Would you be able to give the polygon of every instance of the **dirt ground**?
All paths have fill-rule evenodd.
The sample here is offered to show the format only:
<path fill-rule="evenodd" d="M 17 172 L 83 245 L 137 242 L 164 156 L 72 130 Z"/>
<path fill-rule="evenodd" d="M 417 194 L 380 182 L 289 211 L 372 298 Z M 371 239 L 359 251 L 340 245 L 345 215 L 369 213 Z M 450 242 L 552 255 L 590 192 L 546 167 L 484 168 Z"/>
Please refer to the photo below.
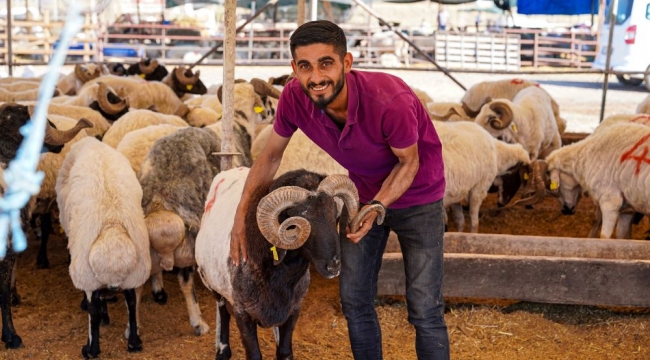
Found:
<path fill-rule="evenodd" d="M 596 307 L 482 300 L 447 299 L 446 321 L 449 329 L 452 359 L 650 359 L 650 311 L 646 309 L 605 309 Z M 26 252 L 21 253 L 18 274 L 18 288 L 23 303 L 13 309 L 15 325 L 25 344 L 24 349 L 0 351 L 0 359 L 67 359 L 81 358 L 80 350 L 88 335 L 87 314 L 80 310 L 81 293 L 73 287 L 68 274 L 66 245 L 62 239 L 54 238 L 50 244 L 50 269 L 37 269 L 35 265 L 38 242 L 32 239 Z M 121 295 L 117 303 L 108 305 L 112 324 L 101 328 L 101 359 L 214 359 L 215 302 L 197 276 L 197 295 L 205 319 L 211 327 L 210 333 L 201 337 L 195 336 L 188 320 L 186 308 L 174 274 L 165 274 L 165 281 L 170 300 L 164 306 L 154 302 L 150 292 L 150 285 L 146 286 L 141 309 L 141 337 L 144 344 L 143 353 L 128 354 L 123 334 L 126 324 L 126 309 Z M 296 359 L 311 359 L 326 360 L 351 359 L 345 320 L 340 310 L 338 299 L 338 280 L 324 280 L 314 272 L 312 284 L 304 304 L 294 337 L 294 352 Z M 486 233 L 497 233 L 584 237 L 589 231 L 593 207 L 588 199 L 583 199 L 575 216 L 562 216 L 555 200 L 549 198 L 533 209 L 511 209 L 495 216 L 487 209 L 494 208 L 495 198 L 491 194 L 484 204 L 479 231 Z M 376 308 L 381 322 L 384 341 L 385 359 L 414 359 L 414 332 L 408 321 L 403 297 L 378 297 Z M 272 358 L 275 349 L 272 333 L 268 328 L 259 331 L 264 358 Z M 232 346 L 235 360 L 244 358 L 238 332 L 233 324 Z M 634 230 L 634 238 L 643 240 L 648 224 L 646 220 Z"/>

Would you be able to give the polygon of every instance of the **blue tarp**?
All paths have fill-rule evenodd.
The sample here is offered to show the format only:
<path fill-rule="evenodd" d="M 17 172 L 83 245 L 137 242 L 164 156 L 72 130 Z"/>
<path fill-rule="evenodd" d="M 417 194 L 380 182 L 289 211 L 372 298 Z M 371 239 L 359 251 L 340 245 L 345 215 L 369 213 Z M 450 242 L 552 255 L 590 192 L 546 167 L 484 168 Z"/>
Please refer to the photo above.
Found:
<path fill-rule="evenodd" d="M 534 14 L 559 15 L 572 15 L 598 13 L 598 0 L 519 0 L 517 11 L 520 14 L 525 14 L 529 15 Z"/>

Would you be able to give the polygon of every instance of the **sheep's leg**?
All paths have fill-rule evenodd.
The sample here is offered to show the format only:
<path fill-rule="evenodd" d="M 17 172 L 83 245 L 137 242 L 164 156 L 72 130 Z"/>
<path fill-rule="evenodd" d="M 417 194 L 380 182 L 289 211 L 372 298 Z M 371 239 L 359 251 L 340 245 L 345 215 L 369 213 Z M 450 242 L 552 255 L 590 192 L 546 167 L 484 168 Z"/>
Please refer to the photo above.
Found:
<path fill-rule="evenodd" d="M 452 204 L 451 207 L 452 211 L 454 215 L 454 219 L 456 224 L 456 231 L 461 232 L 464 230 L 464 226 L 465 222 L 463 210 L 461 204 Z"/>
<path fill-rule="evenodd" d="M 589 233 L 588 237 L 591 238 L 596 238 L 602 224 L 602 213 L 597 203 L 596 206 L 594 214 L 594 219 L 592 223 L 592 227 Z"/>
<path fill-rule="evenodd" d="M 161 271 L 151 275 L 150 279 L 151 281 L 153 297 L 155 302 L 162 305 L 167 303 L 168 296 L 164 289 L 163 284 L 163 272 Z"/>
<path fill-rule="evenodd" d="M 12 306 L 16 306 L 20 304 L 21 302 L 21 298 L 17 291 L 16 282 L 17 264 L 17 260 L 13 262 L 13 269 L 11 273 L 11 304 Z"/>
<path fill-rule="evenodd" d="M 135 313 L 136 328 L 137 334 L 138 335 L 139 335 L 140 313 L 140 307 L 143 289 L 143 286 L 141 286 L 135 289 L 136 308 Z M 130 322 L 127 322 L 127 326 L 125 330 L 124 337 L 127 341 L 130 337 L 131 331 Z M 127 300 L 126 295 L 125 297 L 125 303 Z M 127 308 L 128 311 L 128 306 Z M 129 314 L 130 316 L 130 311 Z M 128 301 L 127 304 L 128 305 Z"/>
<path fill-rule="evenodd" d="M 618 221 L 616 227 L 616 239 L 631 239 L 632 222 L 635 214 L 633 213 L 620 213 Z"/>
<path fill-rule="evenodd" d="M 138 352 L 143 350 L 142 342 L 139 336 L 138 325 L 138 319 L 139 297 L 135 289 L 125 289 L 123 292 L 125 300 L 127 306 L 128 318 L 129 335 L 127 339 L 128 340 L 127 347 L 127 352 Z"/>
<path fill-rule="evenodd" d="M 257 330 L 257 326 L 253 319 L 245 312 L 234 312 L 235 321 L 240 332 L 241 339 L 244 346 L 247 360 L 261 360 L 262 356 L 259 347 Z"/>
<path fill-rule="evenodd" d="M 49 261 L 47 253 L 47 246 L 49 239 L 50 235 L 53 230 L 51 213 L 40 214 L 40 220 L 41 240 L 39 250 L 37 257 L 37 268 L 42 269 L 49 268 Z"/>
<path fill-rule="evenodd" d="M 9 248 L 5 259 L 0 260 L 0 308 L 2 312 L 2 340 L 5 344 L 6 348 L 14 349 L 22 346 L 22 339 L 17 334 L 13 324 L 11 309 L 11 280 L 14 275 L 16 256 Z"/>
<path fill-rule="evenodd" d="M 276 352 L 276 360 L 288 360 L 293 359 L 292 346 L 292 337 L 298 318 L 299 313 L 299 309 L 290 315 L 286 322 L 279 327 L 274 328 L 274 332 L 276 339 L 276 343 L 277 347 Z"/>
<path fill-rule="evenodd" d="M 610 239 L 619 216 L 619 209 L 622 207 L 623 200 L 615 197 L 610 197 L 604 201 L 600 201 L 600 207 L 602 214 L 602 225 L 600 238 Z"/>
<path fill-rule="evenodd" d="M 487 194 L 478 194 L 473 189 L 469 195 L 470 208 L 469 212 L 470 218 L 470 233 L 478 233 L 479 223 L 479 213 L 481 205 L 483 200 Z"/>
<path fill-rule="evenodd" d="M 106 299 L 100 296 L 100 309 L 101 325 L 106 326 L 110 325 L 110 318 L 108 312 Z"/>
<path fill-rule="evenodd" d="M 195 328 L 195 334 L 200 336 L 209 332 L 209 325 L 202 319 L 202 315 L 197 301 L 194 283 L 194 266 L 183 268 L 179 270 L 178 276 L 179 284 L 185 298 L 191 325 Z"/>
<path fill-rule="evenodd" d="M 94 291 L 86 291 L 85 294 L 88 299 L 89 327 L 88 343 L 82 347 L 82 356 L 85 358 L 96 358 L 101 352 L 99 342 L 99 331 L 101 319 L 100 309 L 101 307 L 101 302 L 99 289 Z"/>
<path fill-rule="evenodd" d="M 216 360 L 229 360 L 232 356 L 231 348 L 229 343 L 230 319 L 230 314 L 227 308 L 226 301 L 220 294 L 213 292 L 214 298 L 215 296 L 217 306 L 216 321 L 216 337 L 215 335 L 216 343 L 216 348 L 217 352 L 216 356 Z"/>

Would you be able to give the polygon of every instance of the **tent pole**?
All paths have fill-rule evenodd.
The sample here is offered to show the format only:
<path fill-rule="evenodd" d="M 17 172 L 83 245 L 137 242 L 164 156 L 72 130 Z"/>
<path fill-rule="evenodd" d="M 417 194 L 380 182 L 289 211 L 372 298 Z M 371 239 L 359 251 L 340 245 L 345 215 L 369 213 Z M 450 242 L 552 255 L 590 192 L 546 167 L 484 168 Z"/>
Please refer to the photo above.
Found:
<path fill-rule="evenodd" d="M 223 75 L 223 105 L 222 126 L 223 132 L 222 136 L 221 149 L 221 153 L 232 153 L 234 146 L 233 138 L 234 100 L 235 58 L 236 42 L 236 6 L 237 0 L 226 0 L 224 12 L 224 36 Z M 233 166 L 233 156 L 229 155 L 222 155 L 221 160 L 221 171 L 230 170 Z"/>
<path fill-rule="evenodd" d="M 618 4 L 618 0 L 613 0 L 610 4 L 611 8 L 611 13 L 609 17 L 609 33 L 607 50 L 605 70 L 605 77 L 603 83 L 603 88 L 601 105 L 599 122 L 603 121 L 606 102 L 606 98 L 608 86 L 608 82 L 610 73 L 611 58 L 612 50 L 613 37 L 616 19 L 617 8 Z"/>
<path fill-rule="evenodd" d="M 385 21 L 376 13 L 360 0 L 353 0 L 356 4 L 378 20 L 380 25 L 388 27 L 392 31 L 417 51 L 441 71 L 448 77 L 452 80 L 460 87 L 464 90 L 468 90 L 461 83 L 448 72 L 448 70 L 438 65 L 435 61 L 430 55 L 423 51 L 409 39 L 406 37 L 399 31 L 395 29 L 389 24 Z"/>
<path fill-rule="evenodd" d="M 7 0 L 7 26 L 6 30 L 7 36 L 6 44 L 7 48 L 7 58 L 8 74 L 10 77 L 13 76 L 13 56 L 12 41 L 13 43 L 12 34 L 12 21 L 11 4 L 11 0 Z"/>

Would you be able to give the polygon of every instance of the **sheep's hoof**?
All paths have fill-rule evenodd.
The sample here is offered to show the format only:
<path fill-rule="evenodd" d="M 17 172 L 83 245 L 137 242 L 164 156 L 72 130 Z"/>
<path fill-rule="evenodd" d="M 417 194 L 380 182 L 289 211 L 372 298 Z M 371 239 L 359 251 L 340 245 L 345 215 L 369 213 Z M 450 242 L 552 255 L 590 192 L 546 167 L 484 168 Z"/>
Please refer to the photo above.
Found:
<path fill-rule="evenodd" d="M 277 354 L 276 357 L 276 359 L 281 360 L 293 360 L 294 358 L 292 354 L 286 355 Z"/>
<path fill-rule="evenodd" d="M 220 353 L 218 348 L 218 352 L 215 359 L 218 360 L 229 360 L 232 356 L 231 350 L 229 346 L 224 347 L 226 348 L 221 349 Z"/>
<path fill-rule="evenodd" d="M 139 336 L 136 336 L 133 340 L 129 340 L 127 346 L 127 351 L 130 352 L 140 352 L 144 349 L 143 348 L 142 342 Z"/>
<path fill-rule="evenodd" d="M 198 325 L 194 326 L 194 329 L 195 335 L 200 336 L 208 333 L 210 328 L 209 329 L 209 325 L 204 321 L 201 321 Z"/>
<path fill-rule="evenodd" d="M 534 209 L 533 205 L 525 205 L 525 209 L 532 210 L 530 209 Z"/>
<path fill-rule="evenodd" d="M 162 290 L 156 293 L 157 292 L 153 292 L 154 301 L 159 304 L 163 305 L 167 303 L 168 296 L 164 289 L 162 289 Z"/>
<path fill-rule="evenodd" d="M 106 326 L 110 325 L 110 318 L 108 314 L 109 313 L 101 313 L 101 324 L 102 326 Z"/>
<path fill-rule="evenodd" d="M 82 355 L 84 359 L 88 359 L 97 358 L 98 356 L 101 352 L 98 346 L 97 349 L 93 349 L 91 345 L 86 345 L 82 347 Z"/>
<path fill-rule="evenodd" d="M 5 344 L 6 349 L 16 349 L 22 347 L 23 347 L 23 343 L 21 337 L 14 333 L 11 337 L 10 335 L 8 340 L 7 337 L 3 336 L 2 340 Z"/>

